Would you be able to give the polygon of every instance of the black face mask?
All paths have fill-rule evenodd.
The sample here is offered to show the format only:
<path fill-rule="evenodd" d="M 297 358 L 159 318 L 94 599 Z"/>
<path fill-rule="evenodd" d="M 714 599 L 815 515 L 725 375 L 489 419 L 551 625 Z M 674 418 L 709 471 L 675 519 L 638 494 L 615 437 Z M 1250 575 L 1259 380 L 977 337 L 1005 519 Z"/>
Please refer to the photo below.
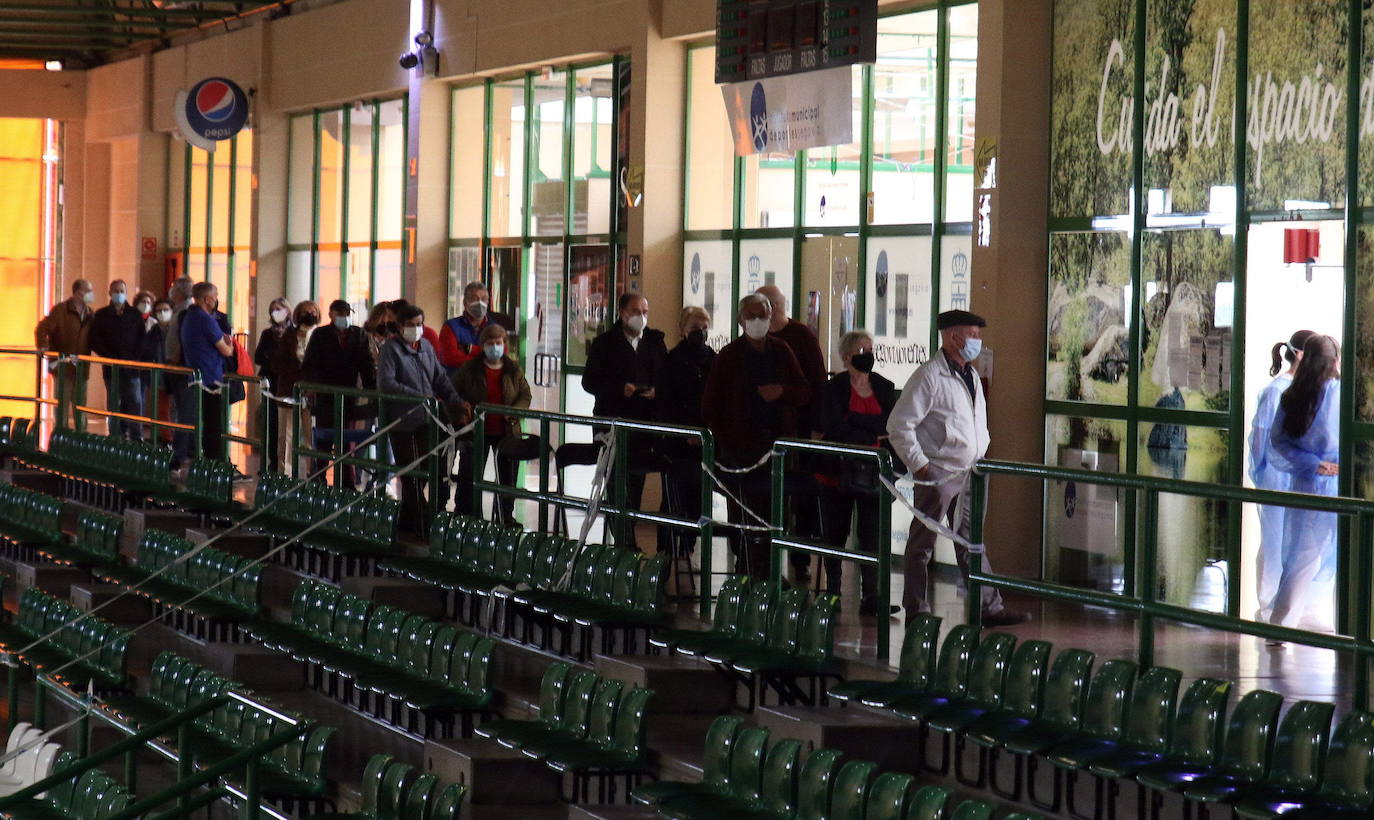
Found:
<path fill-rule="evenodd" d="M 692 331 L 685 337 L 688 344 L 694 347 L 700 347 L 705 345 L 706 339 L 706 331 L 698 329 Z"/>
<path fill-rule="evenodd" d="M 312 327 L 318 324 L 319 320 L 318 317 L 312 314 L 308 314 L 301 317 L 299 324 L 303 327 Z"/>
<path fill-rule="evenodd" d="M 851 363 L 855 370 L 862 373 L 869 373 L 873 370 L 875 363 L 875 358 L 873 353 L 869 352 L 855 355 L 851 357 Z"/>

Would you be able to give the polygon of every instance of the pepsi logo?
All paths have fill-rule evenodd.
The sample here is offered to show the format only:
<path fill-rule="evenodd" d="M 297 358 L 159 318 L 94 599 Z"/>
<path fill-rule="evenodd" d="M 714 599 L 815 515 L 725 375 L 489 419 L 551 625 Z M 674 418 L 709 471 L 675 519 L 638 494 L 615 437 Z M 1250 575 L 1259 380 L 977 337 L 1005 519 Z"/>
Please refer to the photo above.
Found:
<path fill-rule="evenodd" d="M 212 79 L 201 85 L 196 94 L 194 102 L 197 112 L 206 119 L 213 122 L 221 122 L 231 117 L 236 109 L 236 101 L 234 92 L 224 80 Z"/>

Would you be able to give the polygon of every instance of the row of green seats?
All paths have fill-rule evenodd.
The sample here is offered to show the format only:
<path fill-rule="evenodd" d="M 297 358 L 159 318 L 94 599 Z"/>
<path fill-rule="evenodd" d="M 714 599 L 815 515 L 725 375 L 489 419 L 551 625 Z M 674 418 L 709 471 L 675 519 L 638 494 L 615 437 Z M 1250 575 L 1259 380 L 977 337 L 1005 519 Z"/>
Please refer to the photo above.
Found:
<path fill-rule="evenodd" d="M 418 773 L 413 766 L 394 759 L 391 755 L 378 754 L 371 757 L 365 768 L 361 785 L 360 806 L 357 812 L 310 815 L 306 820 L 459 820 L 467 786 L 455 783 L 440 787 L 437 776 L 427 773 Z"/>
<path fill-rule="evenodd" d="M 233 482 L 237 471 L 232 463 L 223 460 L 200 457 L 192 460 L 187 470 L 182 490 L 154 500 L 194 511 L 216 514 L 235 514 L 240 511 L 233 499 Z"/>
<path fill-rule="evenodd" d="M 164 531 L 149 528 L 143 533 L 133 566 L 108 566 L 98 572 L 108 580 L 127 585 L 138 585 L 137 593 L 168 609 L 184 611 L 201 620 L 231 623 L 256 616 L 259 609 L 262 564 L 251 559 L 226 553 L 211 547 L 203 547 L 188 558 L 184 557 L 197 547 L 189 540 Z M 201 637 L 217 638 L 221 630 L 190 624 L 175 624 L 180 629 L 193 629 Z"/>
<path fill-rule="evenodd" d="M 14 623 L 0 626 L 0 651 L 17 654 L 27 664 L 40 672 L 55 673 L 55 679 L 78 691 L 84 691 L 92 682 L 99 693 L 124 690 L 128 682 L 127 657 L 130 633 L 96 617 L 85 617 L 81 610 L 32 586 L 22 593 Z M 36 646 L 28 647 L 40 638 L 48 638 Z"/>
<path fill-rule="evenodd" d="M 105 566 L 117 563 L 119 556 L 119 544 L 123 527 L 123 517 L 89 508 L 79 507 L 76 514 L 75 530 L 68 542 L 43 546 L 40 550 L 57 561 L 86 566 Z"/>
<path fill-rule="evenodd" d="M 954 808 L 949 789 L 934 784 L 917 788 L 915 776 L 903 773 L 878 773 L 876 764 L 856 759 L 840 764 L 842 753 L 829 749 L 814 749 L 802 763 L 802 743 L 793 739 L 780 739 L 769 745 L 770 733 L 767 728 L 747 727 L 739 716 L 721 716 L 713 722 L 706 735 L 702 781 L 692 782 L 661 781 L 638 788 L 631 794 L 635 801 L 656 806 L 661 816 L 678 820 L 745 816 L 762 820 L 822 820 L 827 817 L 854 820 L 981 820 L 992 817 L 993 807 L 979 801 L 965 801 Z M 1032 820 L 1033 815 L 1013 814 L 1007 819 Z"/>
<path fill-rule="evenodd" d="M 13 542 L 38 546 L 62 542 L 64 538 L 61 531 L 62 499 L 43 493 L 3 483 L 0 487 L 0 536 Z"/>
<path fill-rule="evenodd" d="M 395 543 L 399 502 L 388 497 L 364 494 L 350 488 L 328 486 L 320 482 L 302 482 L 290 477 L 277 474 L 264 474 L 258 481 L 254 508 L 261 512 L 254 522 L 274 530 L 279 536 L 290 537 L 353 502 L 344 513 L 327 522 L 304 539 L 305 544 L 337 552 L 390 552 Z"/>
<path fill-rule="evenodd" d="M 41 426 L 29 417 L 0 417 L 0 455 L 21 456 L 30 455 L 38 450 L 38 438 Z"/>
<path fill-rule="evenodd" d="M 70 820 L 100 820 L 111 817 L 132 805 L 134 797 L 125 786 L 97 769 L 92 768 L 55 786 L 42 795 L 7 805 L 3 811 L 5 816 L 14 820 L 53 820 L 59 818 Z M 62 752 L 55 760 L 54 773 L 58 774 L 78 761 L 71 752 Z"/>
<path fill-rule="evenodd" d="M 154 494 L 164 494 L 170 491 L 171 449 L 156 442 L 134 441 L 126 438 L 61 428 L 52 432 L 46 453 L 34 457 L 36 466 L 76 479 L 112 486 L 127 492 Z"/>
<path fill-rule="evenodd" d="M 557 661 L 548 667 L 541 681 L 537 716 L 531 720 L 504 719 L 489 721 L 477 727 L 476 733 L 545 763 L 556 771 L 573 774 L 571 801 L 588 801 L 590 780 L 598 779 L 600 801 L 613 800 L 615 778 L 625 776 L 627 793 L 647 771 L 644 756 L 644 716 L 653 690 L 636 686 L 625 693 L 622 681 L 601 678 L 594 672 Z"/>
<path fill-rule="evenodd" d="M 269 704 L 259 709 L 239 699 L 232 699 L 196 719 L 191 737 L 192 756 L 197 765 L 207 768 L 292 726 L 286 719 L 297 721 L 301 729 L 296 739 L 276 748 L 262 759 L 261 781 L 264 796 L 275 799 L 319 798 L 327 793 L 328 783 L 324 773 L 325 752 L 335 729 L 311 725 L 297 716 Z M 249 697 L 248 689 L 171 652 L 163 652 L 156 658 L 150 672 L 147 696 L 106 698 L 103 708 L 132 730 L 197 707 L 233 691 Z"/>
<path fill-rule="evenodd" d="M 750 710 L 772 688 L 782 703 L 817 703 L 826 697 L 816 686 L 838 676 L 833 660 L 835 622 L 838 597 L 820 594 L 811 602 L 805 589 L 788 589 L 779 594 L 773 584 L 765 580 L 754 582 L 744 576 L 731 576 L 723 584 L 714 609 L 712 626 L 708 630 L 676 629 L 660 631 L 650 638 L 650 645 L 684 655 L 706 659 L 747 687 Z M 810 691 L 802 691 L 799 681 L 809 681 Z"/>
<path fill-rule="evenodd" d="M 265 646 L 289 653 L 307 664 L 312 684 L 345 703 L 399 727 L 427 737 L 453 735 L 455 717 L 462 717 L 464 735 L 471 734 L 472 716 L 489 711 L 493 697 L 489 684 L 489 668 L 496 641 L 420 616 L 348 594 L 328 584 L 305 580 L 294 589 L 290 624 L 258 621 L 247 628 Z"/>

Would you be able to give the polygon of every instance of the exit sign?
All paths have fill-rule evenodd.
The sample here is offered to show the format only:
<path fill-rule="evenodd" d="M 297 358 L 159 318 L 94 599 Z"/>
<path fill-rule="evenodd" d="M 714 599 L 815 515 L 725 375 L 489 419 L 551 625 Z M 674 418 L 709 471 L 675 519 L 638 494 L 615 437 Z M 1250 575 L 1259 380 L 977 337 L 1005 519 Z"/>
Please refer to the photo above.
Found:
<path fill-rule="evenodd" d="M 715 79 L 718 84 L 753 80 L 876 61 L 877 0 L 718 0 L 716 72 Z"/>

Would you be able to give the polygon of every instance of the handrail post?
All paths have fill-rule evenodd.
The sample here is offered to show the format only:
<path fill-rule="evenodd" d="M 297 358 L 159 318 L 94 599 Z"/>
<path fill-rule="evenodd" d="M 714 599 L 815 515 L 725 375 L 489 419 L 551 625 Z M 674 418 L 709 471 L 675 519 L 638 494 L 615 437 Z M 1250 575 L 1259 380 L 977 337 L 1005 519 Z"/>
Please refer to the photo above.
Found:
<path fill-rule="evenodd" d="M 1370 692 L 1369 657 L 1371 630 L 1371 597 L 1369 593 L 1374 582 L 1374 514 L 1362 513 L 1356 517 L 1356 536 L 1353 540 L 1353 562 L 1356 570 L 1358 595 L 1354 599 L 1355 619 L 1351 633 L 1357 643 L 1354 654 L 1355 670 L 1354 709 L 1368 709 Z"/>
<path fill-rule="evenodd" d="M 435 452 L 439 445 L 440 431 L 436 418 L 442 410 L 434 399 L 425 398 L 422 404 L 430 404 L 433 413 L 426 413 L 426 428 L 429 432 L 427 451 L 429 455 L 423 467 L 428 471 L 429 485 L 429 522 L 430 526 L 446 506 L 448 490 L 444 483 L 449 477 L 448 473 L 449 467 L 443 454 L 448 451 Z M 420 531 L 428 535 L 429 527 L 425 527 Z"/>
<path fill-rule="evenodd" d="M 19 691 L 18 662 L 14 655 L 10 654 L 5 656 L 7 667 L 7 704 L 8 722 L 7 731 L 12 732 L 18 722 Z"/>
<path fill-rule="evenodd" d="M 220 438 L 222 460 L 229 464 L 233 464 L 232 456 L 230 451 L 233 444 L 232 438 L 232 385 L 237 378 L 232 374 L 225 372 L 221 386 L 221 398 L 219 411 L 221 415 Z M 244 383 L 245 397 L 246 402 L 247 387 Z"/>
<path fill-rule="evenodd" d="M 334 458 L 333 472 L 334 486 L 339 487 L 343 485 L 343 478 L 344 472 L 343 455 L 344 419 L 345 415 L 344 411 L 345 397 L 341 394 L 334 394 L 332 401 L 332 413 L 335 425 L 334 429 L 333 444 L 331 451 Z"/>
<path fill-rule="evenodd" d="M 149 399 L 150 405 L 146 414 L 155 421 L 162 421 L 158 414 L 159 408 L 159 391 L 162 374 L 151 369 L 148 373 L 149 383 Z M 156 444 L 161 437 L 162 427 L 155 425 L 150 425 L 149 440 Z"/>
<path fill-rule="evenodd" d="M 773 537 L 775 532 L 787 537 L 784 506 L 785 494 L 785 478 L 786 444 L 775 443 L 771 466 L 771 491 L 770 520 L 772 528 L 767 544 L 771 582 L 776 594 L 781 594 L 783 583 L 782 550 Z M 750 548 L 747 530 L 741 530 L 739 540 L 747 562 Z M 742 527 L 750 526 L 741 508 L 739 519 Z"/>
<path fill-rule="evenodd" d="M 471 441 L 471 450 L 468 456 L 471 460 L 471 468 L 472 485 L 468 490 L 471 495 L 470 503 L 471 514 L 480 520 L 482 516 L 482 505 L 483 493 L 480 485 L 484 481 L 487 451 L 484 419 L 481 412 L 474 408 L 474 424 Z M 499 508 L 499 501 L 494 498 L 494 502 Z M 463 492 L 461 486 L 457 492 Z M 460 452 L 459 459 L 463 457 Z"/>
<path fill-rule="evenodd" d="M 972 577 L 983 572 L 982 532 L 986 501 L 986 485 L 987 477 L 975 469 L 969 472 L 970 492 L 970 524 L 969 539 L 978 549 L 969 550 L 967 559 L 970 576 L 966 583 L 966 596 L 967 622 L 976 627 L 981 625 L 982 614 L 981 595 L 981 583 Z"/>
<path fill-rule="evenodd" d="M 611 429 L 615 444 L 614 464 L 612 468 L 613 486 L 613 499 L 616 507 L 620 514 L 616 516 L 613 531 L 615 542 L 623 546 L 632 546 L 636 545 L 635 530 L 635 520 L 627 514 L 628 499 L 627 484 L 629 480 L 628 465 L 628 434 L 617 421 L 612 421 Z"/>
<path fill-rule="evenodd" d="M 552 451 L 551 436 L 551 427 L 549 418 L 540 416 L 539 421 L 540 448 L 539 453 L 539 486 L 540 498 L 538 508 L 539 532 L 549 532 L 551 523 L 549 517 L 550 510 L 547 498 L 549 493 L 550 471 L 550 455 Z M 512 422 L 519 426 L 519 421 L 512 417 Z"/>
<path fill-rule="evenodd" d="M 91 732 L 90 711 L 94 701 L 94 695 L 82 693 L 80 700 L 84 707 L 79 718 L 77 732 L 77 748 L 76 753 L 78 758 L 85 758 L 89 753 L 89 748 Z"/>
<path fill-rule="evenodd" d="M 698 598 L 700 616 L 704 619 L 710 619 L 712 610 L 711 585 L 713 562 L 714 497 L 713 483 L 707 470 L 714 468 L 715 458 L 714 436 L 708 431 L 704 431 L 701 437 L 701 469 L 699 470 L 701 511 L 699 519 L 700 530 L 698 547 L 700 558 L 700 578 Z"/>
<path fill-rule="evenodd" d="M 1147 488 L 1144 492 L 1144 511 L 1142 523 L 1142 562 L 1138 598 L 1142 604 L 1138 620 L 1138 664 L 1142 669 L 1154 665 L 1154 608 L 1156 595 L 1158 562 L 1157 550 L 1158 544 L 1159 491 Z"/>
<path fill-rule="evenodd" d="M 106 400 L 106 408 L 110 409 L 112 405 L 118 412 L 124 412 L 122 400 L 122 374 L 120 364 L 108 365 L 111 370 L 110 386 L 107 391 Z M 122 433 L 123 423 L 112 417 L 107 417 L 107 435 L 115 437 L 117 427 Z"/>
<path fill-rule="evenodd" d="M 891 619 L 888 614 L 891 607 L 892 521 L 892 505 L 895 500 L 886 482 L 894 480 L 891 457 L 884 447 L 877 452 L 877 464 L 880 476 L 886 479 L 878 489 L 879 495 L 877 526 L 878 530 L 877 557 L 876 569 L 878 602 L 877 633 L 877 659 L 885 662 L 890 656 Z M 863 568 L 858 569 L 862 577 Z"/>
<path fill-rule="evenodd" d="M 75 398 L 73 409 L 73 420 L 74 430 L 85 431 L 86 422 L 84 413 L 79 409 L 87 403 L 87 393 L 89 374 L 89 364 L 79 359 L 76 365 L 76 381 L 74 386 Z"/>
<path fill-rule="evenodd" d="M 190 743 L 190 734 L 191 720 L 183 720 L 177 727 L 177 760 L 178 782 L 187 780 L 192 776 L 193 761 Z M 185 817 L 189 805 L 189 793 L 183 793 L 178 799 L 178 807 Z"/>
<path fill-rule="evenodd" d="M 260 762 L 261 757 L 253 757 L 247 762 L 245 777 L 245 791 L 244 820 L 257 820 L 260 816 L 260 780 L 259 776 Z"/>
<path fill-rule="evenodd" d="M 205 386 L 202 380 L 202 375 L 197 369 L 190 378 L 197 384 L 193 387 L 195 410 L 196 428 L 193 434 L 193 445 L 196 458 L 204 458 L 204 446 L 204 390 Z"/>

